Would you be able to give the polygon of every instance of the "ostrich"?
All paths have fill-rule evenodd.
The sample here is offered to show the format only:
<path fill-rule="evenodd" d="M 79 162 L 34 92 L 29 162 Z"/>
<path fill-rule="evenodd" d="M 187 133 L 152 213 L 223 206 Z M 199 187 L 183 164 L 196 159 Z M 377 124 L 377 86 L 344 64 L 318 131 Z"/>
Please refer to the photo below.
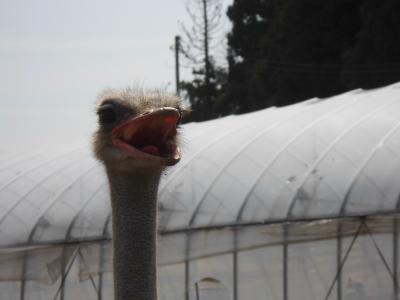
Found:
<path fill-rule="evenodd" d="M 93 148 L 95 156 L 104 164 L 110 187 L 112 215 L 114 262 L 114 296 L 116 300 L 157 300 L 156 248 L 157 210 L 157 192 L 160 176 L 165 167 L 176 164 L 180 159 L 180 150 L 177 144 L 177 124 L 180 120 L 181 110 L 178 99 L 174 96 L 155 91 L 149 92 L 133 89 L 109 90 L 101 95 L 97 106 L 98 128 L 94 135 Z"/>

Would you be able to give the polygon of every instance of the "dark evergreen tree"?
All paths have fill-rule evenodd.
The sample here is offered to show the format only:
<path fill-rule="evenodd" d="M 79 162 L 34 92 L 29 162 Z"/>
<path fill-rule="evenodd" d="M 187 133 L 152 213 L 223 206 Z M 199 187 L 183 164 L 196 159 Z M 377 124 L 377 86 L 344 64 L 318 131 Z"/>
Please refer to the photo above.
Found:
<path fill-rule="evenodd" d="M 236 112 L 245 112 L 255 110 L 263 107 L 264 98 L 258 87 L 254 86 L 258 83 L 259 71 L 258 66 L 260 61 L 263 57 L 260 52 L 260 41 L 262 37 L 268 29 L 272 21 L 275 10 L 274 6 L 276 1 L 270 0 L 263 1 L 257 0 L 235 0 L 233 4 L 228 8 L 227 14 L 232 23 L 232 30 L 228 37 L 228 55 L 229 71 L 226 98 L 232 102 L 231 108 Z"/>
<path fill-rule="evenodd" d="M 326 97 L 345 91 L 341 81 L 342 54 L 354 43 L 356 33 L 359 31 L 360 22 L 357 13 L 360 2 L 356 0 L 326 1 L 305 0 L 299 1 L 281 1 L 274 24 L 264 37 L 261 50 L 265 58 L 263 64 L 265 73 L 261 80 L 270 82 L 267 98 L 272 98 L 272 102 L 277 105 L 284 105 L 313 97 Z"/>
<path fill-rule="evenodd" d="M 344 53 L 345 61 L 343 73 L 343 82 L 349 88 L 373 88 L 386 85 L 400 80 L 400 0 L 394 0 L 376 1 L 372 0 L 364 0 L 360 9 L 360 14 L 362 21 L 362 28 L 357 35 L 357 39 L 354 44 L 348 51 Z"/>
<path fill-rule="evenodd" d="M 314 97 L 327 97 L 358 87 L 371 88 L 388 84 L 400 80 L 400 1 L 396 0 L 375 1 L 371 0 L 234 0 L 232 5 L 228 8 L 227 14 L 232 23 L 232 29 L 228 36 L 228 58 L 229 68 L 226 85 L 216 78 L 224 78 L 216 67 L 212 67 L 216 85 L 222 90 L 213 90 L 217 98 L 211 107 L 213 116 L 252 111 L 274 105 L 286 105 Z M 189 95 L 201 112 L 202 106 L 208 107 L 193 91 Z M 194 86 L 200 91 L 201 80 L 185 86 L 195 92 Z M 205 68 L 196 69 L 197 74 L 204 74 Z"/>
<path fill-rule="evenodd" d="M 191 113 L 184 116 L 183 122 L 201 121 L 225 115 L 230 111 L 229 107 L 231 103 L 226 101 L 225 93 L 227 78 L 227 71 L 223 68 L 217 68 L 214 63 L 211 63 L 209 71 L 209 81 L 207 85 L 204 80 L 205 69 L 193 70 L 194 79 L 190 81 L 181 81 L 181 88 L 184 92 L 191 105 Z M 209 95 L 211 104 L 210 105 L 207 101 Z"/>
<path fill-rule="evenodd" d="M 360 28 L 360 19 L 358 15 L 358 11 L 361 0 L 318 1 L 314 0 L 235 0 L 227 13 L 233 24 L 233 28 L 229 38 L 230 65 L 227 89 L 227 97 L 240 104 L 239 111 L 248 111 L 274 105 L 285 105 L 316 96 L 324 97 L 342 92 L 345 88 L 341 81 L 342 54 L 354 43 L 356 34 Z"/>

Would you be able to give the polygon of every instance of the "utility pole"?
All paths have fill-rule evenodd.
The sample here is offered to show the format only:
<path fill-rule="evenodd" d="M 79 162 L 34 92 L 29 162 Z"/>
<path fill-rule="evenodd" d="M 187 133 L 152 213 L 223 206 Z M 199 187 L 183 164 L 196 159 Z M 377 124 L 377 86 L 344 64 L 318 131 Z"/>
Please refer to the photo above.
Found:
<path fill-rule="evenodd" d="M 180 83 L 179 72 L 180 70 L 179 65 L 179 61 L 180 43 L 180 36 L 178 35 L 176 36 L 175 37 L 175 64 L 176 82 L 176 92 L 177 96 L 180 96 Z"/>
<path fill-rule="evenodd" d="M 209 1 L 205 0 L 202 0 L 203 10 L 203 14 L 204 26 L 203 30 L 204 46 L 204 55 L 205 77 L 205 86 L 206 90 L 205 99 L 205 109 L 202 114 L 210 114 L 211 110 L 211 105 L 210 82 L 210 70 L 209 47 L 209 34 L 210 30 L 209 25 L 208 23 L 209 19 L 208 9 Z"/>

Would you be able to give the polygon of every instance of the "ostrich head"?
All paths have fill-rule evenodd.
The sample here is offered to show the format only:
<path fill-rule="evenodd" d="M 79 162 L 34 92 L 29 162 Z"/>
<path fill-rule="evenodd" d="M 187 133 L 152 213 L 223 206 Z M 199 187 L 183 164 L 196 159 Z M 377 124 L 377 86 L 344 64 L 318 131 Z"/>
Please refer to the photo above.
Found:
<path fill-rule="evenodd" d="M 132 171 L 136 173 L 144 172 L 159 171 L 165 167 L 176 164 L 180 159 L 180 150 L 177 144 L 177 124 L 181 117 L 181 110 L 179 100 L 174 96 L 155 91 L 147 91 L 132 89 L 123 90 L 108 90 L 101 94 L 97 107 L 97 111 L 99 127 L 94 136 L 93 146 L 96 157 L 108 167 L 121 172 L 128 172 Z"/>

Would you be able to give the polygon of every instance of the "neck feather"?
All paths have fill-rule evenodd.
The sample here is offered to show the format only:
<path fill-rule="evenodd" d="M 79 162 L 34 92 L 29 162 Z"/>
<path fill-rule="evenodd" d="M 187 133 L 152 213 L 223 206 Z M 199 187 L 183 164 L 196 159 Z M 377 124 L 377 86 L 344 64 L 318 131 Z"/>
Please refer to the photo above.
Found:
<path fill-rule="evenodd" d="M 138 174 L 114 172 L 108 169 L 107 172 L 110 184 L 112 207 L 113 233 L 114 261 L 114 296 L 116 300 L 157 300 L 156 250 L 157 218 L 157 193 L 160 175 L 160 171 L 153 174 Z"/>

